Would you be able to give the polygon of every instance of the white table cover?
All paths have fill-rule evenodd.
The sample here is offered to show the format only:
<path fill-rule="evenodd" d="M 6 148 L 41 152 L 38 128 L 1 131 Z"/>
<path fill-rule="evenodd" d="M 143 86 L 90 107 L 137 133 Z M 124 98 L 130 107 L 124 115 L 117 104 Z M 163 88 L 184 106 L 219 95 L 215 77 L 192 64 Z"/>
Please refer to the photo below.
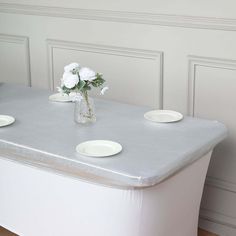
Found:
<path fill-rule="evenodd" d="M 144 119 L 143 114 L 151 108 L 124 104 L 100 99 L 95 99 L 97 119 L 96 123 L 89 125 L 78 125 L 73 120 L 74 104 L 50 102 L 47 97 L 52 93 L 48 91 L 0 83 L 0 114 L 11 115 L 16 118 L 16 122 L 11 126 L 0 128 L 0 156 L 20 162 L 56 171 L 65 174 L 102 184 L 123 187 L 145 187 L 157 184 L 201 157 L 212 149 L 218 143 L 225 138 L 227 132 L 225 126 L 219 122 L 189 117 L 185 117 L 181 122 L 165 124 L 153 123 Z M 120 154 L 107 158 L 92 158 L 79 155 L 75 149 L 76 145 L 85 141 L 95 139 L 111 140 L 118 142 L 123 146 L 123 150 Z"/>

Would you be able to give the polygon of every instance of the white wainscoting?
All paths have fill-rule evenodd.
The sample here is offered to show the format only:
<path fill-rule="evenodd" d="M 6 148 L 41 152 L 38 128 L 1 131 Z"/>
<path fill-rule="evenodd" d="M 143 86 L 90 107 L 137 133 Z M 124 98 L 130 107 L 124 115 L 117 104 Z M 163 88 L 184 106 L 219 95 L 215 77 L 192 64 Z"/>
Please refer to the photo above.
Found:
<path fill-rule="evenodd" d="M 13 3 L 0 3 L 0 12 L 22 14 L 56 17 L 61 17 L 79 19 L 114 22 L 120 22 L 142 24 L 157 25 L 161 25 L 181 27 L 185 27 L 207 29 L 227 30 L 232 31 L 236 31 L 236 20 L 232 19 L 212 17 L 203 17 L 184 15 L 167 14 L 163 14 L 140 12 L 128 12 L 113 10 L 89 9 L 75 8 L 48 6 L 48 2 L 45 6 L 35 5 L 29 5 Z M 136 4 L 137 2 L 133 3 Z"/>
<path fill-rule="evenodd" d="M 236 60 L 231 60 L 215 58 L 208 58 L 192 56 L 189 56 L 189 113 L 194 116 L 213 119 L 217 119 L 227 124 L 230 131 L 228 140 L 215 149 L 209 170 L 202 202 L 202 206 L 201 217 L 210 220 L 215 220 L 220 223 L 231 227 L 236 228 L 236 204 L 232 204 L 236 202 L 236 171 L 235 173 L 236 165 L 236 151 L 235 144 L 236 140 L 235 136 L 236 132 L 235 120 L 236 114 L 236 95 L 235 91 L 236 85 Z"/>
<path fill-rule="evenodd" d="M 162 107 L 162 88 L 163 54 L 162 52 L 147 50 L 143 50 L 131 48 L 117 47 L 105 45 L 78 43 L 80 42 L 74 42 L 48 39 L 47 42 L 48 47 L 49 71 L 49 80 L 50 88 L 54 90 L 60 85 L 60 79 L 63 72 L 63 66 L 72 61 L 83 61 L 84 65 L 89 65 L 97 71 L 102 72 L 104 76 L 109 81 L 110 93 L 104 96 L 115 100 L 119 98 L 120 101 L 130 103 L 145 105 L 149 105 L 153 107 Z M 147 76 L 147 71 L 149 73 L 148 84 L 144 78 Z M 134 87 L 135 93 L 131 93 L 130 88 Z M 128 72 L 127 71 L 132 71 L 132 78 Z M 119 96 L 122 90 L 122 97 Z"/>
<path fill-rule="evenodd" d="M 110 88 L 105 98 L 158 108 L 174 109 L 186 114 L 223 121 L 230 128 L 230 138 L 215 150 L 209 170 L 205 188 L 200 216 L 200 226 L 220 234 L 232 236 L 236 235 L 236 150 L 234 146 L 236 131 L 235 113 L 236 109 L 236 26 L 235 1 L 229 1 L 226 5 L 225 1 L 219 0 L 214 2 L 181 0 L 176 4 L 172 1 L 136 1 L 132 0 L 110 1 L 105 0 L 97 2 L 93 0 L 83 1 L 52 1 L 40 0 L 36 3 L 32 0 L 9 1 L 5 2 L 0 0 L 0 44 L 1 56 L 0 61 L 1 75 L 0 80 L 21 83 L 38 87 L 53 89 L 59 84 L 64 65 L 73 61 L 89 66 L 103 73 Z"/>
<path fill-rule="evenodd" d="M 24 84 L 30 86 L 31 84 L 30 63 L 29 42 L 28 37 L 19 36 L 13 35 L 0 34 L 0 56 L 1 79 L 0 81 L 14 83 Z"/>

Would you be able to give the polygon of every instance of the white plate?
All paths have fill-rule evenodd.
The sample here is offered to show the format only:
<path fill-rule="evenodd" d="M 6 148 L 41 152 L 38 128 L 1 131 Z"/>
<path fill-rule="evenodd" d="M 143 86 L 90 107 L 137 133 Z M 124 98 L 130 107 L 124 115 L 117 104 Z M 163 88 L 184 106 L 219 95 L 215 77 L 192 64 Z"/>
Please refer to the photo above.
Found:
<path fill-rule="evenodd" d="M 114 155 L 122 151 L 122 146 L 118 143 L 112 141 L 106 140 L 91 140 L 93 141 L 88 141 L 81 143 L 76 147 L 76 151 L 82 155 L 94 157 L 106 157 Z"/>
<path fill-rule="evenodd" d="M 183 119 L 183 115 L 180 113 L 175 111 L 167 110 L 152 110 L 154 111 L 150 111 L 144 114 L 144 116 L 147 120 L 160 123 L 165 123 L 176 122 Z"/>
<path fill-rule="evenodd" d="M 0 127 L 8 126 L 9 125 L 15 122 L 15 118 L 11 116 L 4 115 L 0 115 Z"/>
<path fill-rule="evenodd" d="M 55 102 L 69 102 L 73 101 L 71 99 L 71 97 L 67 96 L 69 95 L 58 93 L 54 94 L 49 96 L 49 100 Z"/>

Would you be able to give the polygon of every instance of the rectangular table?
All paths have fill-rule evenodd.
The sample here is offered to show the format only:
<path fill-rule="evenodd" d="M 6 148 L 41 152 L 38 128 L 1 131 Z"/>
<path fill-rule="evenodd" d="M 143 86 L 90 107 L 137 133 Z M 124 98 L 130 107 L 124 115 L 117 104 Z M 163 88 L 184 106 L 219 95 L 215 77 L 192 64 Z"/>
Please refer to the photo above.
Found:
<path fill-rule="evenodd" d="M 166 224 L 173 221 L 173 232 L 178 232 L 177 228 L 179 223 L 178 216 L 180 212 L 187 214 L 188 209 L 192 209 L 191 216 L 183 216 L 190 224 L 188 233 L 179 228 L 180 236 L 188 236 L 189 232 L 195 232 L 196 224 L 196 214 L 198 213 L 202 188 L 210 158 L 210 154 L 215 145 L 226 137 L 226 127 L 219 122 L 187 117 L 178 123 L 162 124 L 153 123 L 144 119 L 143 115 L 150 108 L 118 103 L 101 99 L 95 99 L 97 122 L 90 125 L 78 125 L 73 120 L 74 103 L 57 103 L 48 101 L 49 91 L 6 84 L 0 84 L 0 114 L 15 116 L 16 122 L 12 125 L 0 129 L 0 224 L 12 230 L 25 236 L 34 236 L 38 235 L 51 236 L 57 235 L 116 236 L 120 235 L 135 236 L 139 235 L 152 236 L 168 236 Z M 76 144 L 92 139 L 112 140 L 120 143 L 123 147 L 122 153 L 108 158 L 92 158 L 79 155 L 75 150 Z M 153 222 L 157 215 L 157 209 L 162 212 L 159 223 Z M 182 194 L 188 187 L 192 192 L 183 197 Z M 191 198 L 197 195 L 197 201 L 193 204 Z M 194 177 L 188 183 L 186 181 L 186 176 Z M 20 217 L 18 212 L 27 213 L 25 217 Z M 176 207 L 176 215 L 171 211 L 172 207 Z M 159 193 L 162 187 L 168 191 Z M 176 197 L 172 194 L 174 188 L 179 188 L 175 191 Z M 168 204 L 170 208 L 160 209 Z M 184 200 L 186 208 L 181 205 Z M 161 223 L 165 218 L 167 223 Z M 202 176 L 198 177 L 202 171 Z M 194 192 L 195 187 L 198 191 Z"/>

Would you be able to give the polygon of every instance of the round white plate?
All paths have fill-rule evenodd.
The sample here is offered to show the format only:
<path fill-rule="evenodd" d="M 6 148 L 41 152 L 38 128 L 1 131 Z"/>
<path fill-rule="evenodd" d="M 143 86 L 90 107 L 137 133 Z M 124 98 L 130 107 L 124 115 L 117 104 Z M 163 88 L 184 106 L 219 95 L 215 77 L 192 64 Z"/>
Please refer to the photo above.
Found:
<path fill-rule="evenodd" d="M 93 141 L 88 141 L 81 143 L 78 146 L 77 144 L 76 150 L 79 154 L 87 156 L 96 157 L 106 157 L 114 155 L 122 151 L 122 146 L 118 143 L 112 141 L 106 140 L 91 140 Z"/>
<path fill-rule="evenodd" d="M 15 118 L 11 116 L 4 115 L 0 115 L 0 127 L 8 126 L 9 125 L 15 122 Z"/>
<path fill-rule="evenodd" d="M 54 94 L 49 96 L 49 100 L 55 102 L 69 102 L 73 101 L 71 99 L 71 97 L 67 96 L 69 95 L 58 93 Z"/>
<path fill-rule="evenodd" d="M 144 114 L 144 116 L 147 120 L 160 123 L 165 123 L 176 122 L 183 119 L 183 115 L 180 113 L 175 111 L 167 110 L 153 110 Z"/>

